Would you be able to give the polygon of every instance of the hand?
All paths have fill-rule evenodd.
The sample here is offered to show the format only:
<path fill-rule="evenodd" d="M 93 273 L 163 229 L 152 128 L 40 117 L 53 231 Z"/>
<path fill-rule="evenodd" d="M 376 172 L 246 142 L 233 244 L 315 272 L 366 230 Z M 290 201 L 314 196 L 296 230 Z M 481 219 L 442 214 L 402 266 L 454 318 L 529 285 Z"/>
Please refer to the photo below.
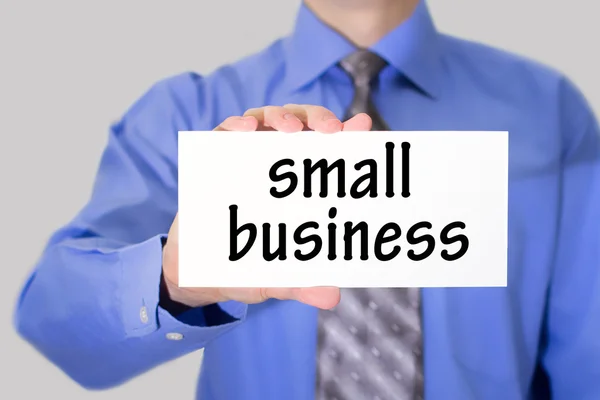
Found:
<path fill-rule="evenodd" d="M 343 123 L 329 110 L 320 106 L 288 104 L 282 107 L 278 106 L 269 106 L 247 110 L 242 117 L 237 116 L 229 117 L 213 130 L 220 131 L 278 131 L 290 133 L 306 130 L 311 130 L 323 133 L 333 133 L 341 131 L 370 131 L 372 126 L 372 119 L 365 113 L 358 114 Z"/>
<path fill-rule="evenodd" d="M 294 300 L 323 309 L 329 309 L 337 305 L 340 299 L 340 288 L 330 287 L 292 288 L 178 288 L 178 216 L 176 216 L 169 232 L 167 242 L 163 251 L 163 281 L 169 296 L 171 300 L 191 307 L 198 307 L 223 301 L 234 300 L 249 304 L 260 303 L 272 298 L 282 300 Z M 308 105 L 295 105 L 291 104 L 281 107 L 273 106 L 251 109 L 245 112 L 244 116 L 229 117 L 218 126 L 214 131 L 268 131 L 273 130 L 291 133 L 306 130 L 312 130 L 324 133 L 333 133 L 341 131 L 370 131 L 372 124 L 371 118 L 365 114 L 359 114 L 344 122 L 340 121 L 333 113 L 324 107 Z"/>

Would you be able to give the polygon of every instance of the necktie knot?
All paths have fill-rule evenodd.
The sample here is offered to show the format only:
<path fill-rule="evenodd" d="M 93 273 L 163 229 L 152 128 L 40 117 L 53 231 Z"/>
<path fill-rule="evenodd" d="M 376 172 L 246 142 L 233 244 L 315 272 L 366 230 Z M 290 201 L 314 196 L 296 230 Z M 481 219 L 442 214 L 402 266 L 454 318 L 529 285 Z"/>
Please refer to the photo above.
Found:
<path fill-rule="evenodd" d="M 371 84 L 373 80 L 388 63 L 380 56 L 368 50 L 358 50 L 348 56 L 339 62 L 339 66 L 353 79 L 354 93 L 352 101 L 346 112 L 345 119 L 348 119 L 360 113 L 365 113 L 369 115 L 373 121 L 372 130 L 389 130 L 388 126 L 378 112 L 371 98 Z"/>
<path fill-rule="evenodd" d="M 369 84 L 381 71 L 388 63 L 381 57 L 375 53 L 368 50 L 361 49 L 356 51 L 339 62 L 340 66 L 353 80 L 357 84 Z"/>

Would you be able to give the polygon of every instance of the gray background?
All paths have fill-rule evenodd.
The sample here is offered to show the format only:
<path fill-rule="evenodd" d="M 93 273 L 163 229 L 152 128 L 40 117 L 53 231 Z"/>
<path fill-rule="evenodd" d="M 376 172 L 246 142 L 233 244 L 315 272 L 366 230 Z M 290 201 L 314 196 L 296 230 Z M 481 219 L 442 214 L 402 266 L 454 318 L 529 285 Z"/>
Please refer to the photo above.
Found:
<path fill-rule="evenodd" d="M 87 200 L 102 149 L 106 142 L 108 124 L 120 117 L 127 107 L 158 79 L 191 69 L 205 74 L 219 65 L 259 50 L 291 29 L 299 0 L 264 0 L 78 1 L 72 0 L 34 1 L 0 0 L 0 128 L 1 220 L 0 238 L 2 281 L 0 293 L 0 398 L 35 399 L 54 395 L 63 399 L 98 399 L 165 398 L 192 399 L 202 354 L 196 353 L 162 366 L 123 386 L 106 392 L 85 392 L 16 336 L 12 329 L 11 320 L 15 299 L 22 283 L 52 231 L 69 220 Z M 596 110 L 600 110 L 600 57 L 593 52 L 600 33 L 597 2 L 586 0 L 428 0 L 439 29 L 455 35 L 484 42 L 534 58 L 567 73 L 584 92 Z"/>

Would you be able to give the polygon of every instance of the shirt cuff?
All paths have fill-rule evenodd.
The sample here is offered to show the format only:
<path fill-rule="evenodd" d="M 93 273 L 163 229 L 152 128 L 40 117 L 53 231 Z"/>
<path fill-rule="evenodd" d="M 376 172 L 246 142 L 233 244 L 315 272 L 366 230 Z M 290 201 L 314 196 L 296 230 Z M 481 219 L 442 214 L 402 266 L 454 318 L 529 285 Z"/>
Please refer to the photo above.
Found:
<path fill-rule="evenodd" d="M 144 336 L 159 330 L 166 330 L 166 334 L 191 338 L 196 342 L 205 342 L 215 337 L 241 323 L 246 318 L 247 304 L 233 301 L 224 302 L 197 308 L 193 308 L 175 317 L 161 307 L 159 303 L 162 269 L 162 257 L 163 241 L 167 235 L 157 235 L 145 241 L 125 248 L 120 253 L 120 259 L 122 279 L 120 285 L 121 314 L 127 337 L 137 337 Z"/>

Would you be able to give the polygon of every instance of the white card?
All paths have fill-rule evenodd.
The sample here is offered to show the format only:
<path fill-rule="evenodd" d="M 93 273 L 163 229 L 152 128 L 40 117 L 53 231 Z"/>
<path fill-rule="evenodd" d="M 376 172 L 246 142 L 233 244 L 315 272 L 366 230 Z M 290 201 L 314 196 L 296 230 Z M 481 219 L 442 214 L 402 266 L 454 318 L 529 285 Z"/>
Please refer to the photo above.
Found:
<path fill-rule="evenodd" d="M 278 132 L 210 132 L 179 132 L 179 278 L 181 287 L 298 287 L 321 286 L 356 287 L 480 287 L 507 286 L 508 132 L 484 131 L 343 132 L 332 134 L 313 132 L 284 133 Z"/>

